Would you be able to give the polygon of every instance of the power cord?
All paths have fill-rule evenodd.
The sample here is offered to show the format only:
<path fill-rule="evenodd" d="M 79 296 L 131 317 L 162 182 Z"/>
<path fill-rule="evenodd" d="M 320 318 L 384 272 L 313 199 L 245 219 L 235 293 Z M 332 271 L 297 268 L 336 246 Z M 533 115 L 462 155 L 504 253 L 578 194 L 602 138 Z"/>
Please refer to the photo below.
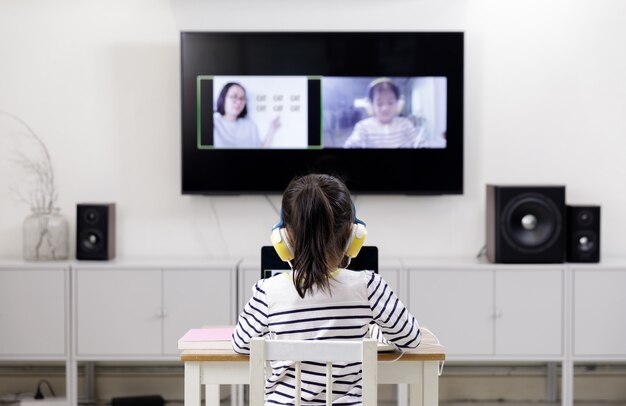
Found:
<path fill-rule="evenodd" d="M 483 245 L 479 251 L 476 256 L 476 258 L 480 259 L 482 257 L 486 255 L 487 247 L 486 245 Z"/>
<path fill-rule="evenodd" d="M 44 396 L 42 392 L 42 384 L 46 384 L 50 393 L 51 393 L 52 397 L 56 397 L 56 395 L 50 383 L 46 380 L 40 380 L 37 385 L 36 393 L 35 394 L 34 399 L 44 399 Z"/>
<path fill-rule="evenodd" d="M 270 198 L 269 195 L 264 195 L 266 200 L 267 200 L 269 204 L 275 213 L 279 216 L 280 216 L 280 211 L 274 204 Z"/>

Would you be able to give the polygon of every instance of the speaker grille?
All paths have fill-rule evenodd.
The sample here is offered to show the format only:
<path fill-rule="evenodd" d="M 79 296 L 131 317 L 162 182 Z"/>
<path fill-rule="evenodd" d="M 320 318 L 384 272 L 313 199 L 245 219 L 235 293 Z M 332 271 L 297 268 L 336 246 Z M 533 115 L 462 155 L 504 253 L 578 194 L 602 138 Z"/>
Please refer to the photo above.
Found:
<path fill-rule="evenodd" d="M 559 239 L 562 219 L 558 208 L 553 201 L 537 193 L 523 193 L 506 204 L 502 212 L 501 224 L 503 236 L 509 244 L 515 247 L 520 251 L 530 253 L 538 253 L 548 249 Z"/>

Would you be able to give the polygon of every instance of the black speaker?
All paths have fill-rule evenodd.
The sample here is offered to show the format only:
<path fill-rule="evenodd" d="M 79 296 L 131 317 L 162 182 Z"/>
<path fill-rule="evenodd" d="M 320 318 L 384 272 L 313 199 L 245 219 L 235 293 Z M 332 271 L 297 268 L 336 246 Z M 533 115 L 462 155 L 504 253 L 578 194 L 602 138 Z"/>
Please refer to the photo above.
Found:
<path fill-rule="evenodd" d="M 85 204 L 77 204 L 77 233 L 76 258 L 84 260 L 109 260 L 115 257 L 115 203 L 99 204 Z"/>
<path fill-rule="evenodd" d="M 487 185 L 486 235 L 487 239 L 486 250 L 488 261 L 499 263 L 564 263 L 565 219 L 565 186 L 509 186 Z"/>
<path fill-rule="evenodd" d="M 566 210 L 567 226 L 566 260 L 569 262 L 587 262 L 596 263 L 600 261 L 600 206 L 578 206 L 568 205 Z"/>

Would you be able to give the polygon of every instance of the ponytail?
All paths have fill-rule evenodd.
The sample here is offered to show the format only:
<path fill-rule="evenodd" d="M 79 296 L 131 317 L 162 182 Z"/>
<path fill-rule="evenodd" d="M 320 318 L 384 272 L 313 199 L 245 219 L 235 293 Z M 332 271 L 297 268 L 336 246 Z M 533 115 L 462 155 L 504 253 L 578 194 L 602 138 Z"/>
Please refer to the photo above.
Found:
<path fill-rule="evenodd" d="M 329 276 L 341 263 L 354 216 L 349 193 L 345 184 L 336 178 L 328 175 L 308 175 L 291 182 L 283 197 L 283 215 L 294 252 L 293 268 L 294 285 L 300 297 L 304 298 L 307 292 L 315 287 L 323 291 L 330 290 Z"/>

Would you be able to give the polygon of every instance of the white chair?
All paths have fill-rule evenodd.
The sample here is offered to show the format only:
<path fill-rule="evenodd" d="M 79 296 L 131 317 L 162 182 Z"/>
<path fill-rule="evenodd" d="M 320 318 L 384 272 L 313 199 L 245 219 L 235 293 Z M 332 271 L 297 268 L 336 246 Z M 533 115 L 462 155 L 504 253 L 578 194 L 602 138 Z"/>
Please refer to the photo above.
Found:
<path fill-rule="evenodd" d="M 362 362 L 362 406 L 377 406 L 377 342 L 373 339 L 366 339 L 362 341 L 286 340 L 266 340 L 262 338 L 253 338 L 251 342 L 250 371 L 250 406 L 263 406 L 265 395 L 265 374 L 267 361 L 294 361 L 296 374 L 295 405 L 300 406 L 301 402 L 301 361 L 326 362 L 326 406 L 332 406 L 332 362 Z"/>

